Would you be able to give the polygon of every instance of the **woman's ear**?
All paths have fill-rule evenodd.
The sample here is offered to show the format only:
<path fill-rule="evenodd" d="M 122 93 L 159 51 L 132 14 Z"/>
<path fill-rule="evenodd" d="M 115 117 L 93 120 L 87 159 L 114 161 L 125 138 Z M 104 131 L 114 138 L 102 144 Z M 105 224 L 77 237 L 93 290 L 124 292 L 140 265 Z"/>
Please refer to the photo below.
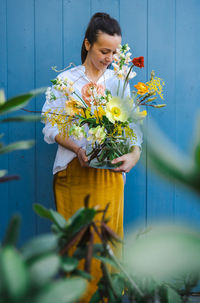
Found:
<path fill-rule="evenodd" d="M 87 51 L 89 51 L 89 50 L 91 46 L 91 44 L 89 42 L 87 38 L 85 38 L 84 44 Z"/>

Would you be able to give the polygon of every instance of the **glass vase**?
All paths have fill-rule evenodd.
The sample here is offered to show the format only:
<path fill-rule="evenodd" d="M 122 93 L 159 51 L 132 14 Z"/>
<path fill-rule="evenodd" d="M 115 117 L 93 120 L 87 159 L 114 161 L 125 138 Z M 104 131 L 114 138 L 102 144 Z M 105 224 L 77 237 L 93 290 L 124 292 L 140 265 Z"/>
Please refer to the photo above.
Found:
<path fill-rule="evenodd" d="M 86 150 L 86 154 L 88 158 L 88 163 L 90 167 L 98 168 L 103 169 L 113 169 L 120 166 L 123 163 L 121 162 L 114 164 L 112 164 L 112 160 L 130 152 L 131 149 L 130 144 L 128 139 L 124 137 L 119 137 L 115 138 L 111 137 L 107 137 L 104 142 L 100 144 L 100 143 L 96 142 L 92 144 L 90 141 L 87 141 Z"/>

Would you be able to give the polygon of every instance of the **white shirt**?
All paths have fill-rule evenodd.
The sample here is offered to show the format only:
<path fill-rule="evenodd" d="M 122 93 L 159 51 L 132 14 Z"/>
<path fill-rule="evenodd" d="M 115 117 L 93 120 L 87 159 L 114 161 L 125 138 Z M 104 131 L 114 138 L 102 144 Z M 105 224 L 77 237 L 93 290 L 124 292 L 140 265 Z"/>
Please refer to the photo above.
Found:
<path fill-rule="evenodd" d="M 58 75 L 58 76 L 62 78 L 66 78 L 70 81 L 74 82 L 73 86 L 77 94 L 81 97 L 81 91 L 82 87 L 90 81 L 85 74 L 85 67 L 82 65 L 80 65 L 65 71 Z M 53 175 L 59 171 L 63 170 L 67 167 L 68 163 L 72 161 L 76 157 L 75 153 L 63 147 L 58 144 L 58 147 L 54 163 L 53 170 Z M 117 95 L 118 79 L 114 74 L 114 70 L 107 69 L 97 82 L 97 84 L 101 84 L 105 86 L 108 90 L 110 90 L 112 95 L 115 96 Z M 62 97 L 59 92 L 52 87 L 52 90 L 57 99 L 49 102 L 47 99 L 42 109 L 42 112 L 45 112 L 49 110 L 53 110 L 57 108 L 63 108 L 65 104 L 66 99 Z M 55 136 L 59 133 L 58 129 L 56 125 L 52 126 L 50 122 L 46 122 L 44 127 L 42 131 L 44 135 L 44 140 L 49 144 L 55 143 Z M 133 123 L 132 128 L 136 134 L 137 138 L 134 144 L 141 147 L 142 139 L 142 133 L 138 124 Z M 83 148 L 86 148 L 86 138 L 78 141 L 74 139 L 73 140 L 77 145 Z M 128 84 L 125 92 L 125 96 L 130 95 L 130 88 Z M 123 81 L 119 81 L 121 82 L 120 91 L 122 90 Z M 72 96 L 76 97 L 75 95 Z"/>

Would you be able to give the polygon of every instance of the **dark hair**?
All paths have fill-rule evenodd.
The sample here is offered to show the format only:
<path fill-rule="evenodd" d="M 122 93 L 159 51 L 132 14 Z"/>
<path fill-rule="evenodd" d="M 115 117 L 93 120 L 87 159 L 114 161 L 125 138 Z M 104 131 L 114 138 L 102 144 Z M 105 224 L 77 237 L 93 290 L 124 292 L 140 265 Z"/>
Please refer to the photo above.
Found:
<path fill-rule="evenodd" d="M 121 29 L 119 24 L 118 21 L 113 18 L 108 14 L 99 12 L 100 13 L 95 13 L 92 17 L 88 25 L 83 42 L 81 52 L 81 60 L 83 64 L 87 56 L 87 51 L 85 47 L 85 43 L 84 43 L 86 38 L 92 46 L 97 40 L 99 31 L 113 36 L 116 34 L 120 36 L 121 36 Z"/>

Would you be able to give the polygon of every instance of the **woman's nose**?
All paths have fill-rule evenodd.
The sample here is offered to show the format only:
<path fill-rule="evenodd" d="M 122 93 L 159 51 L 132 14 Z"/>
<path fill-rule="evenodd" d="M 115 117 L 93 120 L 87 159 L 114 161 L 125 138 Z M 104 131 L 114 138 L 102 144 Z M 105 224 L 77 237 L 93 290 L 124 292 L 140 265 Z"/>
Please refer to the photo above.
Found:
<path fill-rule="evenodd" d="M 113 55 L 111 54 L 107 54 L 106 58 L 106 62 L 107 62 L 111 63 L 113 60 Z"/>

